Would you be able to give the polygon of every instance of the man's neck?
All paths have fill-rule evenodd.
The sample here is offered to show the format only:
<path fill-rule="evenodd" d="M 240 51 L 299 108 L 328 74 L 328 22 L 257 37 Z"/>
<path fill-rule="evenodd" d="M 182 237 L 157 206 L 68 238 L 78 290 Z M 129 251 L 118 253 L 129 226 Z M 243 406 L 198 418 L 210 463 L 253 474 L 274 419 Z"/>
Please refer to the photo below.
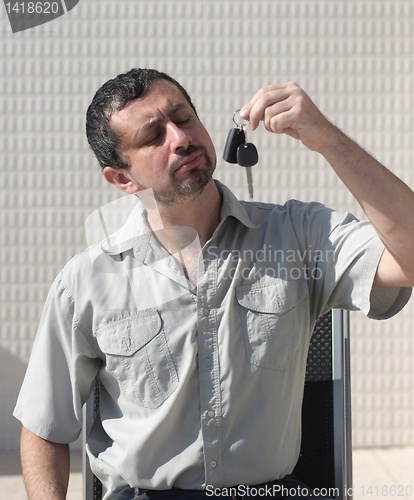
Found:
<path fill-rule="evenodd" d="M 205 188 L 201 194 L 195 198 L 173 206 L 164 206 L 159 204 L 152 210 L 147 207 L 148 221 L 158 241 L 180 264 L 185 275 L 193 284 L 197 285 L 198 263 L 200 252 L 205 243 L 211 238 L 220 221 L 222 199 L 213 179 Z"/>
<path fill-rule="evenodd" d="M 200 195 L 192 199 L 176 205 L 164 206 L 157 203 L 157 215 L 149 213 L 149 223 L 153 230 L 158 230 L 172 226 L 191 227 L 197 232 L 201 247 L 210 239 L 214 232 L 220 221 L 221 206 L 222 202 L 220 194 L 214 181 L 212 179 Z"/>

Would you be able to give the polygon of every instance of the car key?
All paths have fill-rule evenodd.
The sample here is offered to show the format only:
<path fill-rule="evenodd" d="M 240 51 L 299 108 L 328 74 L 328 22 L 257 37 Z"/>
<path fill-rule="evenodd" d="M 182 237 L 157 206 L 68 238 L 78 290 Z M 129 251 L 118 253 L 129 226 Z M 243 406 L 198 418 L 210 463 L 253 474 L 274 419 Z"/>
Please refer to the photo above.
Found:
<path fill-rule="evenodd" d="M 237 163 L 241 166 L 246 167 L 246 175 L 249 195 L 252 200 L 254 193 L 253 189 L 253 185 L 252 166 L 258 162 L 258 153 L 255 145 L 247 141 L 247 135 L 246 131 L 247 123 L 243 127 L 245 139 L 245 143 L 239 146 L 237 150 Z"/>
<path fill-rule="evenodd" d="M 230 130 L 227 138 L 223 154 L 223 159 L 230 163 L 236 163 L 246 168 L 246 174 L 249 194 L 250 198 L 253 198 L 253 179 L 251 167 L 258 162 L 258 153 L 254 144 L 248 142 L 246 130 L 248 122 L 241 124 L 236 122 L 235 115 L 241 110 L 237 110 L 233 115 L 233 122 L 235 123 L 236 127 Z"/>
<path fill-rule="evenodd" d="M 250 199 L 254 199 L 253 183 L 252 168 L 253 167 L 249 166 L 244 168 L 246 168 L 246 173 L 248 189 Z"/>
<path fill-rule="evenodd" d="M 252 166 L 258 162 L 258 153 L 256 147 L 251 143 L 246 143 L 238 147 L 237 152 L 237 163 L 241 166 L 246 167 L 246 175 L 249 195 L 252 200 L 253 196 L 253 185 Z"/>

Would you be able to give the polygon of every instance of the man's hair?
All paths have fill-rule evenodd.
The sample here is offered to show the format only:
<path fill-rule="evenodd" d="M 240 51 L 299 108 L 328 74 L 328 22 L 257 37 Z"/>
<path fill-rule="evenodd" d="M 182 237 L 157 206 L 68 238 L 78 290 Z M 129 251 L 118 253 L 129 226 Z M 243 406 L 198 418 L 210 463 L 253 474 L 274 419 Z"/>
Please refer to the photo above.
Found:
<path fill-rule="evenodd" d="M 182 93 L 196 114 L 196 110 L 188 93 L 174 78 L 162 72 L 152 69 L 133 68 L 129 72 L 121 74 L 103 84 L 94 96 L 86 114 L 86 134 L 89 144 L 95 155 L 102 169 L 106 166 L 123 169 L 128 168 L 128 164 L 122 157 L 118 150 L 119 138 L 112 129 L 109 122 L 114 112 L 124 109 L 129 102 L 143 96 L 155 80 L 163 79 L 173 83 Z"/>

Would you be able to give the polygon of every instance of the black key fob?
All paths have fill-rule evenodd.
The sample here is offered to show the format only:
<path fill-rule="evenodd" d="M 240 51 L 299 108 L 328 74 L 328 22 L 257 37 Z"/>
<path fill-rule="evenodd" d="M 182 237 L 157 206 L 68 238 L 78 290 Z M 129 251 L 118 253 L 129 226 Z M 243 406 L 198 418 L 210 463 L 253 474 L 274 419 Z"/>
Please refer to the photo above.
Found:
<path fill-rule="evenodd" d="M 232 163 L 238 163 L 237 157 L 237 153 L 239 146 L 245 144 L 245 133 L 242 127 L 232 128 L 229 132 L 224 149 L 223 155 L 223 159 L 227 162 Z"/>
<path fill-rule="evenodd" d="M 258 162 L 258 152 L 254 144 L 250 143 L 244 143 L 238 147 L 236 156 L 237 162 L 240 166 L 245 167 L 250 167 L 254 165 Z"/>

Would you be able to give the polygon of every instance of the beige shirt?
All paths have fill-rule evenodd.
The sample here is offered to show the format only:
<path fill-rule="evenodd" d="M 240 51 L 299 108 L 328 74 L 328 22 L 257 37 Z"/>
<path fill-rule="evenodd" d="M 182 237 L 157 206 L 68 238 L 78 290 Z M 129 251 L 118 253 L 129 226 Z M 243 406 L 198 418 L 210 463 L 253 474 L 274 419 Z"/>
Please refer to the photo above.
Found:
<path fill-rule="evenodd" d="M 91 428 L 87 448 L 93 471 L 104 482 L 105 500 L 127 484 L 149 489 L 218 487 L 254 484 L 283 477 L 292 471 L 298 458 L 301 436 L 301 408 L 308 343 L 316 319 L 330 308 L 359 309 L 371 317 L 386 318 L 398 312 L 408 300 L 411 289 L 370 290 L 383 246 L 369 223 L 357 221 L 351 214 L 339 214 L 317 203 L 286 202 L 285 206 L 237 201 L 227 188 L 218 183 L 223 199 L 221 221 L 210 241 L 205 245 L 198 261 L 198 280 L 196 286 L 186 279 L 180 264 L 180 247 L 169 254 L 145 225 L 145 210 L 139 203 L 126 224 L 115 235 L 72 259 L 57 277 L 46 304 L 15 414 L 30 430 L 51 441 L 70 442 L 77 438 L 82 428 L 82 408 L 97 373 L 102 383 L 100 412 L 102 423 Z M 189 233 L 181 239 L 183 248 L 197 247 L 197 239 Z"/>

